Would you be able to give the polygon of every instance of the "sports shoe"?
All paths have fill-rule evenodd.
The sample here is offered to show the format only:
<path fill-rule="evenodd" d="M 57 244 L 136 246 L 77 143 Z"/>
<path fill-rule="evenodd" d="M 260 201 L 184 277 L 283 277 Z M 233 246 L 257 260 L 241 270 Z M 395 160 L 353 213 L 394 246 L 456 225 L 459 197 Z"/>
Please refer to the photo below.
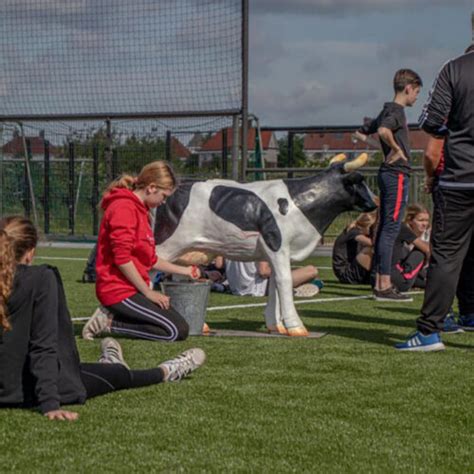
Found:
<path fill-rule="evenodd" d="M 162 363 L 158 366 L 164 371 L 164 382 L 177 382 L 201 366 L 206 361 L 206 356 L 203 350 L 199 348 L 193 348 L 183 352 L 175 358 Z"/>
<path fill-rule="evenodd" d="M 103 306 L 99 306 L 83 327 L 82 334 L 83 339 L 88 340 L 93 340 L 95 336 L 97 336 L 103 333 L 111 333 L 110 328 L 108 322 L 110 314 Z"/>
<path fill-rule="evenodd" d="M 459 318 L 459 326 L 465 331 L 474 331 L 474 314 L 470 314 L 468 315 L 460 315 Z"/>
<path fill-rule="evenodd" d="M 464 333 L 464 329 L 457 323 L 455 317 L 455 313 L 451 310 L 447 315 L 444 321 L 443 326 L 442 332 L 446 334 L 451 334 Z"/>
<path fill-rule="evenodd" d="M 312 297 L 319 293 L 320 289 L 319 287 L 312 283 L 307 283 L 301 285 L 294 289 L 294 296 L 297 297 Z"/>
<path fill-rule="evenodd" d="M 387 302 L 412 302 L 413 298 L 407 295 L 400 293 L 396 288 L 392 286 L 384 290 L 379 290 L 373 289 L 373 296 L 376 301 Z"/>
<path fill-rule="evenodd" d="M 128 369 L 130 369 L 128 365 L 123 358 L 123 354 L 122 349 L 119 343 L 114 338 L 108 337 L 101 341 L 101 355 L 99 359 L 99 363 L 120 364 L 124 366 Z"/>
<path fill-rule="evenodd" d="M 445 347 L 441 340 L 439 333 L 434 333 L 425 336 L 421 332 L 417 331 L 406 340 L 405 342 L 396 344 L 395 347 L 397 350 L 404 351 L 418 351 L 422 352 L 439 351 L 445 350 Z"/>

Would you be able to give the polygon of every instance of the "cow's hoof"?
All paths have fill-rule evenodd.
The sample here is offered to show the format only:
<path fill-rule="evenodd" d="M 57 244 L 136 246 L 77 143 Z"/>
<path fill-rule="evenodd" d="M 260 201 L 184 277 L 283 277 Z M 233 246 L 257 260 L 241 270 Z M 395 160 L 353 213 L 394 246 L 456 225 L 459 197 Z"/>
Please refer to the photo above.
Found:
<path fill-rule="evenodd" d="M 206 323 L 204 323 L 202 329 L 202 334 L 207 335 L 210 333 L 210 329 L 208 324 Z"/>
<path fill-rule="evenodd" d="M 282 324 L 279 324 L 275 326 L 271 326 L 267 328 L 269 333 L 272 334 L 288 335 L 288 331 L 287 330 Z"/>
<path fill-rule="evenodd" d="M 287 329 L 288 335 L 291 337 L 307 337 L 309 334 L 308 330 L 304 327 L 293 327 L 295 328 L 291 328 Z"/>

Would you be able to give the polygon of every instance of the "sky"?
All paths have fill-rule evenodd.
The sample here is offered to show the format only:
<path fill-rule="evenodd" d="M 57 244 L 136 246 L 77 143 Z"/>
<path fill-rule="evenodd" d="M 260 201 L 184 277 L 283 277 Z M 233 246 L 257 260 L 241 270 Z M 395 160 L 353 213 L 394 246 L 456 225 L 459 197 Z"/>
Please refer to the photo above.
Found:
<path fill-rule="evenodd" d="M 250 0 L 249 108 L 264 124 L 273 126 L 348 125 L 360 123 L 364 116 L 375 116 L 383 103 L 393 98 L 392 79 L 396 69 L 411 68 L 421 75 L 424 85 L 417 104 L 407 111 L 408 121 L 416 122 L 438 71 L 445 61 L 462 53 L 471 41 L 471 13 L 474 9 L 474 1 L 470 0 Z"/>
<path fill-rule="evenodd" d="M 1 0 L 0 5 L 0 114 L 74 113 L 184 111 L 206 108 L 234 110 L 240 108 L 240 0 Z M 385 102 L 392 99 L 392 78 L 397 69 L 407 67 L 419 72 L 425 84 L 418 103 L 407 114 L 410 122 L 416 122 L 438 70 L 445 61 L 461 53 L 471 41 L 471 13 L 474 9 L 474 0 L 249 0 L 249 111 L 259 117 L 261 124 L 269 126 L 348 125 L 360 124 L 363 116 L 375 116 Z"/>

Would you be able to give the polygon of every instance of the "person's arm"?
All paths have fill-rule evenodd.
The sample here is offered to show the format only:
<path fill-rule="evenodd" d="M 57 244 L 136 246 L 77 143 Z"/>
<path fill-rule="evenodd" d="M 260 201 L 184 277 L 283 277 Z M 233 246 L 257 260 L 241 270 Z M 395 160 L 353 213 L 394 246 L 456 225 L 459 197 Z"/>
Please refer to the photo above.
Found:
<path fill-rule="evenodd" d="M 157 261 L 152 268 L 163 272 L 168 273 L 176 274 L 186 276 L 192 279 L 197 279 L 202 275 L 198 267 L 194 265 L 186 266 L 182 266 L 174 264 L 159 257 Z"/>
<path fill-rule="evenodd" d="M 260 277 L 266 279 L 270 277 L 271 275 L 271 267 L 269 263 L 265 261 L 259 261 L 257 267 L 258 273 Z"/>
<path fill-rule="evenodd" d="M 430 255 L 430 244 L 422 239 L 423 238 L 417 238 L 412 242 L 415 247 L 419 250 L 425 254 L 425 260 L 429 259 Z"/>
<path fill-rule="evenodd" d="M 404 154 L 400 146 L 395 141 L 393 133 L 391 129 L 385 126 L 380 126 L 377 131 L 381 140 L 385 143 L 390 147 L 391 151 L 387 158 L 387 164 L 393 163 L 400 159 L 408 161 L 407 157 Z"/>
<path fill-rule="evenodd" d="M 430 193 L 432 192 L 433 184 L 435 177 L 435 173 L 440 161 L 443 149 L 444 143 L 444 139 L 430 136 L 424 153 L 423 160 L 423 164 L 425 172 L 425 179 L 424 186 L 425 192 Z"/>
<path fill-rule="evenodd" d="M 51 420 L 55 419 L 72 421 L 78 419 L 78 413 L 60 409 L 60 400 L 58 388 L 59 368 L 57 350 L 58 324 L 58 301 L 57 294 L 58 290 L 56 277 L 51 270 L 45 269 L 44 273 L 39 274 L 37 282 L 38 286 L 34 301 L 29 346 L 30 368 L 32 374 L 36 381 L 35 393 L 39 406 L 39 411 Z"/>
<path fill-rule="evenodd" d="M 119 269 L 131 284 L 142 294 L 148 299 L 164 309 L 169 309 L 170 303 L 169 297 L 157 291 L 152 290 L 144 280 L 138 271 L 135 265 L 132 261 L 128 262 L 117 266 Z"/>
<path fill-rule="evenodd" d="M 372 239 L 366 235 L 360 234 L 355 237 L 355 240 L 363 246 L 366 247 L 372 247 L 373 245 Z"/>
<path fill-rule="evenodd" d="M 419 120 L 420 127 L 429 134 L 439 138 L 444 137 L 448 134 L 448 129 L 446 126 L 446 121 L 452 108 L 452 100 L 451 63 L 447 63 L 441 70 L 436 78 L 428 100 L 424 108 Z"/>

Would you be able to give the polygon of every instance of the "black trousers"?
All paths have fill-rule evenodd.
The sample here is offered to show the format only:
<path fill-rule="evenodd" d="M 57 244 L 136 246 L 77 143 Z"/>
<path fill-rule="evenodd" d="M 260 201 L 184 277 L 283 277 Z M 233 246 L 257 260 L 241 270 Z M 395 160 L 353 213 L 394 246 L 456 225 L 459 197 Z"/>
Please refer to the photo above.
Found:
<path fill-rule="evenodd" d="M 107 308 L 114 316 L 112 321 L 111 330 L 113 333 L 117 333 L 140 339 L 170 341 L 185 340 L 189 332 L 189 326 L 182 316 L 173 308 L 163 309 L 148 299 L 139 292 L 129 298 Z"/>
<path fill-rule="evenodd" d="M 382 275 L 390 275 L 391 271 L 393 250 L 394 243 L 400 231 L 403 217 L 408 197 L 409 177 L 402 173 L 380 170 L 378 176 L 378 184 L 380 192 L 380 199 L 379 220 L 375 245 L 374 266 L 376 272 Z"/>
<path fill-rule="evenodd" d="M 435 188 L 433 223 L 431 239 L 432 253 L 427 274 L 427 279 L 423 305 L 421 311 L 421 315 L 417 320 L 417 327 L 424 335 L 442 330 L 444 320 L 452 304 L 457 290 L 460 305 L 460 309 L 463 314 L 474 313 L 474 307 L 474 190 L 455 190 L 444 188 Z"/>
<path fill-rule="evenodd" d="M 424 253 L 417 249 L 414 249 L 405 256 L 405 257 L 394 265 L 392 269 L 391 279 L 394 286 L 400 291 L 405 292 L 410 290 L 414 286 L 421 288 L 425 287 L 426 280 L 425 282 L 426 273 L 423 268 L 424 266 L 425 257 Z"/>
<path fill-rule="evenodd" d="M 141 387 L 161 383 L 163 380 L 163 372 L 159 367 L 145 370 L 129 370 L 124 366 L 120 364 L 94 363 L 82 363 L 80 366 L 80 374 L 87 393 L 87 399 L 115 391 L 125 389 Z"/>

